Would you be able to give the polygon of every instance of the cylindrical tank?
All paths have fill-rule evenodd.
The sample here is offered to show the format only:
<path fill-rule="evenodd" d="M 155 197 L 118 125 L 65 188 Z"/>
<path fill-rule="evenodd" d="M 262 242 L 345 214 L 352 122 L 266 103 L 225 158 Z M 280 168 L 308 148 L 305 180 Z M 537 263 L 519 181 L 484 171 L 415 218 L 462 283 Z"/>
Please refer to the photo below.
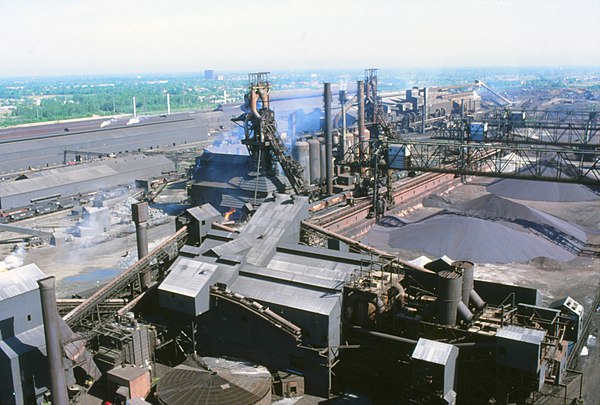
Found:
<path fill-rule="evenodd" d="M 307 142 L 309 146 L 310 172 L 310 183 L 320 182 L 321 176 L 321 157 L 320 144 L 319 140 L 313 138 L 308 140 Z"/>
<path fill-rule="evenodd" d="M 310 167 L 309 148 L 309 143 L 302 141 L 297 141 L 293 147 L 293 156 L 304 169 L 303 177 L 306 183 L 310 183 L 310 172 L 309 165 Z"/>
<path fill-rule="evenodd" d="M 438 273 L 438 293 L 437 302 L 438 322 L 443 325 L 448 325 L 452 326 L 456 325 L 458 305 L 461 300 L 462 274 L 460 271 L 449 271 L 445 270 Z"/>

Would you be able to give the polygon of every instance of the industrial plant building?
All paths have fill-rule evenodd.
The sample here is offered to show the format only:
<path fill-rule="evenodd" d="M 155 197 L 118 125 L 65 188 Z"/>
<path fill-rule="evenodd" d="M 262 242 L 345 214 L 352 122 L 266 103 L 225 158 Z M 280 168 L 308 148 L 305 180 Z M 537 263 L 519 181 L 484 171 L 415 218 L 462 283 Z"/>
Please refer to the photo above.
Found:
<path fill-rule="evenodd" d="M 81 165 L 74 165 L 43 171 L 31 172 L 23 175 L 12 181 L 5 181 L 0 183 L 0 209 L 4 209 L 27 206 L 33 202 L 94 192 L 100 189 L 124 185 L 131 185 L 137 180 L 148 180 L 166 175 L 175 171 L 174 163 L 162 155 L 149 156 L 138 154 L 126 157 L 110 158 Z"/>

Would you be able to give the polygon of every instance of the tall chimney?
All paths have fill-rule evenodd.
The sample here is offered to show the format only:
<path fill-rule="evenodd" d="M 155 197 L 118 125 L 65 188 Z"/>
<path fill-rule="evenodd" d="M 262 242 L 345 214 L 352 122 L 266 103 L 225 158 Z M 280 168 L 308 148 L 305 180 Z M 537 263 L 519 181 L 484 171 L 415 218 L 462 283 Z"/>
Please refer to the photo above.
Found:
<path fill-rule="evenodd" d="M 325 129 L 326 167 L 325 165 L 326 171 L 326 195 L 333 195 L 333 166 L 332 143 L 332 128 L 331 105 L 332 98 L 331 89 L 331 83 L 324 83 L 324 97 L 325 119 Z"/>
<path fill-rule="evenodd" d="M 167 115 L 170 115 L 171 114 L 170 99 L 170 95 L 171 94 L 167 93 Z"/>
<path fill-rule="evenodd" d="M 133 96 L 133 117 L 135 118 L 137 117 L 136 102 L 136 98 L 137 97 Z"/>
<path fill-rule="evenodd" d="M 52 403 L 58 405 L 68 405 L 69 401 L 68 396 L 66 378 L 64 370 L 63 363 L 61 336 L 59 322 L 59 315 L 57 309 L 55 291 L 55 276 L 50 276 L 37 281 L 39 287 L 41 302 L 44 327 L 46 348 L 50 374 L 51 384 Z"/>
<path fill-rule="evenodd" d="M 342 130 L 339 136 L 338 147 L 338 157 L 340 162 L 343 162 L 345 158 L 346 148 L 346 141 L 347 121 L 345 108 L 346 98 L 346 90 L 339 90 L 339 99 L 341 107 L 342 117 Z"/>
<path fill-rule="evenodd" d="M 148 254 L 148 240 L 147 231 L 148 209 L 148 202 L 139 202 L 131 205 L 133 220 L 136 226 L 136 234 L 138 254 L 138 261 Z M 141 281 L 142 289 L 147 289 L 151 283 L 151 275 L 149 269 L 141 273 Z"/>
<path fill-rule="evenodd" d="M 425 86 L 425 88 L 423 88 L 423 102 L 422 121 L 422 133 L 424 134 L 425 132 L 427 116 L 428 112 L 427 107 L 427 96 L 428 90 Z"/>
<path fill-rule="evenodd" d="M 364 110 L 365 106 L 364 85 L 364 81 L 360 80 L 357 82 L 358 90 L 358 126 L 359 152 L 360 160 L 363 161 L 365 160 L 365 144 L 360 140 L 364 140 L 365 119 Z"/>

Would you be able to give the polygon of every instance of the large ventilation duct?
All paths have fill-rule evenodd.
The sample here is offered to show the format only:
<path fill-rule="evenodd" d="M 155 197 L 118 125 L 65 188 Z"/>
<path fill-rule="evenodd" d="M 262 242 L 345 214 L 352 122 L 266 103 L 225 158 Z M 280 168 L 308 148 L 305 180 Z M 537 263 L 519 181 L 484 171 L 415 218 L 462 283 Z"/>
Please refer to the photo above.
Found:
<path fill-rule="evenodd" d="M 133 203 L 131 207 L 132 211 L 132 217 L 136 227 L 136 234 L 138 254 L 138 261 L 147 255 L 148 255 L 148 238 L 147 231 L 148 209 L 148 202 Z M 149 270 L 145 270 L 140 274 L 142 289 L 147 289 L 151 283 L 151 274 Z"/>
<path fill-rule="evenodd" d="M 40 292 L 47 355 L 49 366 L 51 385 L 52 403 L 56 405 L 68 405 L 69 403 L 65 373 L 63 363 L 61 336 L 59 320 L 60 320 L 56 304 L 55 285 L 55 277 L 51 276 L 37 281 Z"/>
<path fill-rule="evenodd" d="M 445 270 L 438 273 L 438 296 L 437 300 L 438 322 L 443 325 L 447 325 L 452 326 L 456 325 L 458 306 L 461 299 L 462 275 L 460 271 L 447 271 Z"/>
<path fill-rule="evenodd" d="M 324 83 L 325 131 L 325 138 L 326 160 L 325 171 L 326 193 L 329 196 L 333 194 L 333 162 L 332 145 L 333 141 L 332 128 L 331 103 L 332 102 L 331 83 Z"/>

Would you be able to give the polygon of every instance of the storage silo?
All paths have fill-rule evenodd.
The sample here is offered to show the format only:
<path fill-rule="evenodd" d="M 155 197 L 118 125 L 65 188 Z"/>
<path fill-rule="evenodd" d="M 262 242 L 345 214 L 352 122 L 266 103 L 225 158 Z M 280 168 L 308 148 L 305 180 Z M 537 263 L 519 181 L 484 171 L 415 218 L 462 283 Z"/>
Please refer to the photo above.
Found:
<path fill-rule="evenodd" d="M 304 169 L 303 177 L 306 183 L 310 183 L 310 168 L 309 145 L 307 142 L 301 141 L 297 141 L 293 147 L 293 156 L 296 160 Z"/>
<path fill-rule="evenodd" d="M 321 176 L 321 146 L 319 140 L 314 138 L 307 141 L 309 147 L 310 169 L 310 183 L 320 182 Z"/>

